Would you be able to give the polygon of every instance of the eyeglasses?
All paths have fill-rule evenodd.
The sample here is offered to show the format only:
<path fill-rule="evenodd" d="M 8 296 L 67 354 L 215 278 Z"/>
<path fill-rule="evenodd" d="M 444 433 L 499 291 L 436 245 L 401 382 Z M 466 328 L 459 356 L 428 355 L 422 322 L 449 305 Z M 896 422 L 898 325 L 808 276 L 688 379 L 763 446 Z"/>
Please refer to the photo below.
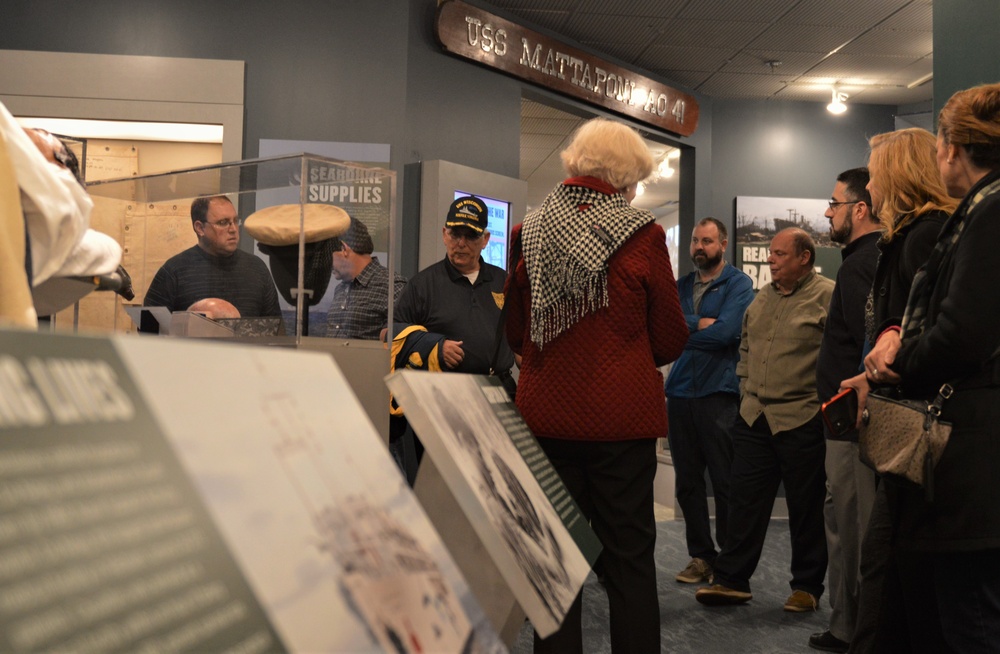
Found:
<path fill-rule="evenodd" d="M 219 229 L 225 230 L 230 228 L 232 226 L 239 228 L 242 223 L 241 219 L 238 218 L 234 219 L 226 219 L 218 222 L 202 221 L 203 222 Z"/>
<path fill-rule="evenodd" d="M 829 208 L 835 210 L 838 206 L 845 205 L 850 205 L 860 203 L 863 201 L 828 201 Z"/>

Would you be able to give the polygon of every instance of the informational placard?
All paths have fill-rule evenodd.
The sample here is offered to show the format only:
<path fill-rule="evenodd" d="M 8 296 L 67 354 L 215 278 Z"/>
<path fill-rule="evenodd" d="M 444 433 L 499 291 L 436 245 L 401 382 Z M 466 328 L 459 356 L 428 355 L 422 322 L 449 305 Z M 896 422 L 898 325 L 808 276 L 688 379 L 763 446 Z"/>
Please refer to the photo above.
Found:
<path fill-rule="evenodd" d="M 583 584 L 600 549 L 599 542 L 497 379 L 456 373 L 444 374 L 404 369 L 387 378 L 388 385 L 495 564 L 540 636 L 545 637 L 556 631 Z"/>
<path fill-rule="evenodd" d="M 825 215 L 828 205 L 826 200 L 818 199 L 739 196 L 735 198 L 736 214 L 735 265 L 750 277 L 756 291 L 772 282 L 768 259 L 771 239 L 781 230 L 792 227 L 801 229 L 810 235 L 816 246 L 815 271 L 835 281 L 841 260 L 840 247 L 829 238 L 830 222 Z"/>
<path fill-rule="evenodd" d="M 504 650 L 332 358 L 323 354 L 175 339 L 121 337 L 110 339 L 0 332 L 0 351 L 20 353 L 2 358 L 0 420 L 0 651 L 93 651 L 500 652 Z M 78 556 L 78 569 L 61 569 L 53 556 Z M 21 440 L 7 437 L 31 429 Z"/>
<path fill-rule="evenodd" d="M 252 592 L 195 489 L 109 340 L 0 331 L 0 492 L 0 652 L 68 651 L 85 652 L 228 651 L 263 652 L 285 651 L 285 645 Z"/>

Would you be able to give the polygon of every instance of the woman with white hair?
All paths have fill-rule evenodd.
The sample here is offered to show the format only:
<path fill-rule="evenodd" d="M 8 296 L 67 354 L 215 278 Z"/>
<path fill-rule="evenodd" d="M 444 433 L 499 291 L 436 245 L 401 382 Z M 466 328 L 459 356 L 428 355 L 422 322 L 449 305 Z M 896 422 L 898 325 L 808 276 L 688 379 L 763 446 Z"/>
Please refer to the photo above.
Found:
<path fill-rule="evenodd" d="M 527 216 L 511 238 L 521 242 L 522 254 L 512 265 L 507 287 L 507 336 L 513 350 L 522 356 L 516 405 L 604 547 L 601 558 L 610 610 L 612 652 L 659 652 L 660 623 L 653 553 L 656 533 L 653 511 L 653 482 L 656 470 L 655 439 L 667 435 L 667 417 L 659 368 L 681 355 L 689 333 L 681 309 L 663 231 L 650 212 L 631 207 L 638 183 L 652 172 L 654 160 L 636 130 L 607 118 L 585 122 L 561 156 L 569 177 L 549 194 L 540 209 Z M 578 595 L 560 630 L 548 638 L 535 640 L 535 652 L 582 652 L 581 600 Z"/>

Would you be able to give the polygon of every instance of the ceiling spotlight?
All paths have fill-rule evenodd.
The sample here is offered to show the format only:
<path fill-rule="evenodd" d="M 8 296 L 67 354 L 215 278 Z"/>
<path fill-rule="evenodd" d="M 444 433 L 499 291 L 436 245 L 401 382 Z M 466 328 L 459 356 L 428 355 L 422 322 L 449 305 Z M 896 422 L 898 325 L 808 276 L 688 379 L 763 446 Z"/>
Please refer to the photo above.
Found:
<path fill-rule="evenodd" d="M 668 158 L 664 158 L 657 166 L 657 172 L 660 177 L 667 178 L 672 177 L 675 173 L 675 169 L 670 166 Z"/>
<path fill-rule="evenodd" d="M 831 103 L 827 105 L 827 110 L 834 114 L 841 114 L 845 112 L 847 108 L 844 102 L 849 96 L 845 93 L 839 91 L 839 89 L 835 86 L 832 90 L 832 98 Z"/>

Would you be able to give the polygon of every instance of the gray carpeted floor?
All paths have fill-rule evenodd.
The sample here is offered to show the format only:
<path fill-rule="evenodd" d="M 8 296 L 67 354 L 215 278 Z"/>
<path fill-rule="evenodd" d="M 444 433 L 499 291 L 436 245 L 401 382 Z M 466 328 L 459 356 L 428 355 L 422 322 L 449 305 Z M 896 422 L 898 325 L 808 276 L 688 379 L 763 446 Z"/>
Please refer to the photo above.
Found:
<path fill-rule="evenodd" d="M 828 624 L 829 606 L 825 594 L 818 612 L 797 614 L 784 612 L 782 606 L 790 592 L 789 583 L 790 547 L 787 520 L 771 520 L 761 562 L 751 581 L 754 598 L 748 604 L 734 607 L 705 607 L 695 601 L 694 592 L 698 586 L 677 583 L 673 576 L 689 562 L 684 541 L 683 522 L 667 520 L 658 523 L 657 554 L 659 597 L 662 630 L 661 651 L 673 654 L 714 654 L 731 653 L 802 654 L 815 651 L 808 647 L 808 637 L 813 633 L 825 630 Z M 610 653 L 606 595 L 592 573 L 584 588 L 584 651 L 588 653 Z M 514 654 L 529 654 L 532 650 L 532 628 L 527 622 L 510 652 Z"/>

